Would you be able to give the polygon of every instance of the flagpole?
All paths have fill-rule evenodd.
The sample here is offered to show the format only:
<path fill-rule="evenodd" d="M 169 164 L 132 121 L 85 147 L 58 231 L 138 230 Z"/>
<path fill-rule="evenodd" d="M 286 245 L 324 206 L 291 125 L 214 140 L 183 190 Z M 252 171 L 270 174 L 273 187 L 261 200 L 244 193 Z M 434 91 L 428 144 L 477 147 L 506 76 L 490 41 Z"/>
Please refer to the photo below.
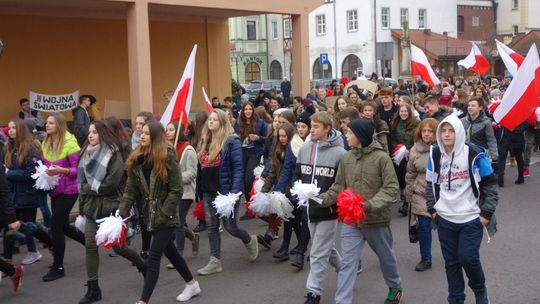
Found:
<path fill-rule="evenodd" d="M 180 117 L 178 125 L 176 132 L 175 140 L 174 144 L 174 148 L 175 150 L 178 142 L 178 141 L 181 128 L 184 114 L 184 112 L 183 110 L 180 114 Z"/>

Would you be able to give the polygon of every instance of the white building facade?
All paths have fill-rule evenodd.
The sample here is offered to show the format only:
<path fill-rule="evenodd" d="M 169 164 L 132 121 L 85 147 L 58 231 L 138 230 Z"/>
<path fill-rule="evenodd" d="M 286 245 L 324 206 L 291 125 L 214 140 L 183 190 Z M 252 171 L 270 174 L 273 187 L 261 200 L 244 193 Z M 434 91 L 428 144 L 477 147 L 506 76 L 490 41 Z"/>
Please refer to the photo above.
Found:
<path fill-rule="evenodd" d="M 457 37 L 457 0 L 433 0 L 429 1 L 407 0 L 371 0 L 367 1 L 349 0 L 334 0 L 327 2 L 313 11 L 309 16 L 310 38 L 310 71 L 312 79 L 350 77 L 362 73 L 368 76 L 373 72 L 380 75 L 384 72 L 386 76 L 395 78 L 399 77 L 398 62 L 398 47 L 391 35 L 391 29 L 401 29 L 402 21 L 409 20 L 409 29 L 429 29 L 434 32 L 442 33 L 446 32 L 449 36 Z M 393 43 L 387 50 L 395 60 L 379 61 L 376 51 L 376 43 Z M 321 54 L 327 54 L 328 64 L 323 66 L 320 60 Z"/>
<path fill-rule="evenodd" d="M 531 30 L 540 29 L 540 4 L 540 0 L 497 0 L 497 35 L 513 36 L 520 33 L 527 33 Z"/>

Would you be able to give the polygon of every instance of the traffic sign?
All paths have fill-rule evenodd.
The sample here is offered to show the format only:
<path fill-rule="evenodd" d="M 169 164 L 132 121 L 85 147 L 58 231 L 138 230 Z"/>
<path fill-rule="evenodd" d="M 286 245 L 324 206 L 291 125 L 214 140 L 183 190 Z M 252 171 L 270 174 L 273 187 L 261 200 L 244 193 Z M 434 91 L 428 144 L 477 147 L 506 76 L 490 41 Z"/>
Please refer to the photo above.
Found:
<path fill-rule="evenodd" d="M 328 57 L 328 53 L 321 53 L 320 56 L 320 64 L 325 65 L 329 64 Z"/>

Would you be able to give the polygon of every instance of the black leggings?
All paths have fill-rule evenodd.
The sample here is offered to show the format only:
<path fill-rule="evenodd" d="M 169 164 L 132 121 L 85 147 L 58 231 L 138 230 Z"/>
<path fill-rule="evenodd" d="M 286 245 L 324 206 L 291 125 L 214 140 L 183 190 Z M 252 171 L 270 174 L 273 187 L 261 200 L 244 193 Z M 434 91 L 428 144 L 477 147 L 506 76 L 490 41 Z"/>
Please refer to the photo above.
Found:
<path fill-rule="evenodd" d="M 74 227 L 69 224 L 69 215 L 78 197 L 78 194 L 61 194 L 51 198 L 52 215 L 51 222 L 51 228 L 52 242 L 54 250 L 54 259 L 53 266 L 58 267 L 64 266 L 63 265 L 65 250 L 65 240 L 64 235 L 84 245 L 85 243 L 84 233 L 80 232 Z"/>
<path fill-rule="evenodd" d="M 172 241 L 172 236 L 174 232 L 174 228 L 165 228 L 160 230 L 151 232 L 153 237 L 150 248 L 149 256 L 146 262 L 146 274 L 142 294 L 140 300 L 146 302 L 147 304 L 152 294 L 158 279 L 160 270 L 160 262 L 163 253 L 174 266 L 185 282 L 189 282 L 193 280 L 193 277 L 185 261 L 176 249 Z"/>
<path fill-rule="evenodd" d="M 296 207 L 293 211 L 294 218 L 288 220 L 284 222 L 284 226 L 283 239 L 281 247 L 283 249 L 288 250 L 292 236 L 292 233 L 294 230 L 298 243 L 300 243 L 302 233 L 301 232 L 301 223 L 302 211 Z"/>
<path fill-rule="evenodd" d="M 142 251 L 146 251 L 145 252 L 149 251 L 152 235 L 150 231 L 148 231 L 147 226 L 144 222 L 143 218 L 142 217 L 142 206 L 143 202 L 142 199 L 141 199 L 136 202 L 136 206 L 138 213 L 138 221 L 140 229 L 142 240 Z"/>
<path fill-rule="evenodd" d="M 250 198 L 249 193 L 253 185 L 253 182 L 255 177 L 253 171 L 260 163 L 260 157 L 257 157 L 256 148 L 242 148 L 243 159 L 244 173 L 244 194 L 247 202 Z"/>
<path fill-rule="evenodd" d="M 0 272 L 2 272 L 6 274 L 11 277 L 12 276 L 15 274 L 16 270 L 14 266 L 6 262 L 2 259 L 0 259 Z"/>
<path fill-rule="evenodd" d="M 182 256 L 185 244 L 185 240 L 186 236 L 189 240 L 193 240 L 194 236 L 193 232 L 187 227 L 186 222 L 186 218 L 193 200 L 186 199 L 182 199 L 179 204 L 179 212 L 180 226 L 175 229 L 174 238 L 176 241 L 176 245 L 177 249 Z"/>
<path fill-rule="evenodd" d="M 507 156 L 509 152 L 516 158 L 517 167 L 518 171 L 518 178 L 523 176 L 524 161 L 523 154 L 524 148 L 523 146 L 519 147 L 511 147 L 507 144 L 499 144 L 498 149 L 499 158 L 498 161 L 498 182 L 504 182 L 505 168 Z"/>

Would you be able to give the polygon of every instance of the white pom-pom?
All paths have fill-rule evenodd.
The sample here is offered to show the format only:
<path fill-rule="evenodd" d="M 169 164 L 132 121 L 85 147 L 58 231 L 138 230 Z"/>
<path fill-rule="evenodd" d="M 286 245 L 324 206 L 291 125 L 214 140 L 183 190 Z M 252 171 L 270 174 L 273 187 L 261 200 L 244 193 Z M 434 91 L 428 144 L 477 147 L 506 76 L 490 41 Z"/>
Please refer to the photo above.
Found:
<path fill-rule="evenodd" d="M 236 203 L 242 194 L 241 192 L 234 194 L 230 193 L 226 195 L 221 195 L 223 194 L 218 193 L 218 195 L 213 202 L 214 207 L 216 208 L 217 214 L 219 214 L 221 218 L 222 217 L 233 217 L 234 215 L 234 208 Z"/>
<path fill-rule="evenodd" d="M 95 221 L 100 224 L 95 236 L 96 242 L 98 246 L 102 245 L 109 250 L 116 246 L 122 247 L 126 242 L 126 237 L 125 233 L 127 229 L 127 227 L 124 223 L 122 218 L 117 211 L 115 216 L 111 216 L 101 219 Z"/>
<path fill-rule="evenodd" d="M 259 193 L 264 185 L 264 180 L 262 178 L 258 177 L 256 177 L 254 181 L 253 188 L 253 190 L 255 194 Z"/>
<path fill-rule="evenodd" d="M 304 206 L 304 207 L 308 206 L 310 198 L 311 199 L 316 199 L 319 194 L 320 190 L 316 185 L 312 184 L 307 184 L 303 183 L 300 181 L 296 181 L 294 185 L 290 191 L 293 195 L 297 196 L 298 200 L 299 200 L 298 205 L 300 206 Z"/>
<path fill-rule="evenodd" d="M 264 169 L 264 166 L 262 165 L 258 165 L 260 166 L 255 167 L 253 171 L 253 173 L 255 177 L 259 177 L 261 176 Z"/>
<path fill-rule="evenodd" d="M 268 194 L 266 193 L 259 192 L 252 196 L 250 202 L 250 209 L 258 216 L 267 216 L 273 213 L 273 209 Z"/>
<path fill-rule="evenodd" d="M 392 159 L 395 164 L 398 165 L 405 159 L 408 157 L 409 152 L 406 147 L 406 146 L 402 144 L 398 144 L 394 149 Z"/>
<path fill-rule="evenodd" d="M 76 218 L 75 222 L 75 226 L 77 230 L 84 233 L 85 229 L 86 219 L 84 216 L 80 215 Z"/>
<path fill-rule="evenodd" d="M 293 213 L 294 207 L 290 201 L 283 193 L 279 192 L 273 192 L 269 194 L 269 198 L 272 205 L 273 211 L 276 215 L 286 221 L 291 218 L 295 218 L 294 217 Z"/>
<path fill-rule="evenodd" d="M 49 176 L 46 171 L 49 168 L 40 161 L 38 161 L 38 166 L 35 166 L 36 172 L 30 176 L 36 180 L 34 187 L 37 189 L 48 191 L 54 189 L 58 185 L 60 176 L 58 175 Z"/>

